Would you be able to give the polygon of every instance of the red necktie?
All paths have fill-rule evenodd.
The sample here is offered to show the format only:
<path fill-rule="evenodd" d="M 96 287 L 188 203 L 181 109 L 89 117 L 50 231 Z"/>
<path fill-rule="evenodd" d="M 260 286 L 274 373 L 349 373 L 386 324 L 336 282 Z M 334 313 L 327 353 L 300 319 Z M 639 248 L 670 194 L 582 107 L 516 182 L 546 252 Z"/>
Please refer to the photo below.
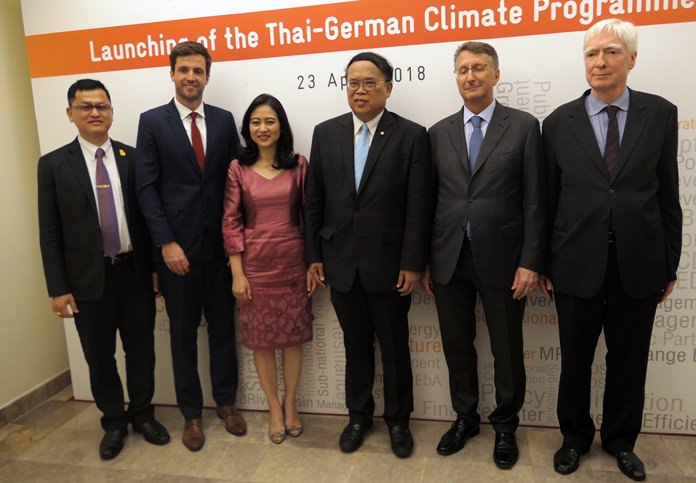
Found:
<path fill-rule="evenodd" d="M 604 152 L 604 162 L 607 168 L 611 178 L 613 178 L 616 174 L 619 149 L 619 133 L 617 117 L 618 107 L 611 105 L 604 108 L 608 115 L 608 124 L 606 142 Z"/>
<path fill-rule="evenodd" d="M 191 128 L 191 132 L 192 144 L 193 148 L 200 170 L 203 171 L 205 164 L 205 155 L 202 141 L 201 134 L 196 123 L 196 119 L 199 114 L 195 112 L 191 112 L 190 116 L 192 121 Z"/>
<path fill-rule="evenodd" d="M 105 152 L 102 148 L 98 148 L 96 152 L 96 178 L 97 198 L 99 209 L 104 254 L 109 257 L 114 257 L 120 252 L 120 238 L 115 204 L 112 187 L 108 173 L 103 162 Z"/>

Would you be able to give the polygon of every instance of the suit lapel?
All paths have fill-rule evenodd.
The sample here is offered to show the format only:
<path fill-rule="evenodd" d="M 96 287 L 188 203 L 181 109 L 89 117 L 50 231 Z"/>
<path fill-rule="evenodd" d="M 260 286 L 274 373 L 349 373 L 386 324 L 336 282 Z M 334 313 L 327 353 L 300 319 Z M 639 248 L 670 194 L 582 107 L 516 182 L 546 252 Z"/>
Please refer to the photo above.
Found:
<path fill-rule="evenodd" d="M 215 116 L 212 109 L 209 108 L 208 105 L 204 104 L 205 119 L 204 119 L 206 126 L 206 143 L 205 156 L 204 175 L 209 169 L 209 164 L 215 157 L 211 155 L 215 148 L 219 135 L 218 129 L 219 123 L 215 122 Z"/>
<path fill-rule="evenodd" d="M 346 179 L 348 179 L 354 195 L 357 193 L 357 188 L 355 184 L 354 153 L 355 149 L 354 144 L 354 127 L 351 113 L 348 113 L 340 120 L 342 129 L 339 135 L 340 139 L 340 147 L 343 154 L 343 162 L 346 172 Z"/>
<path fill-rule="evenodd" d="M 119 174 L 122 194 L 122 198 L 124 201 L 124 209 L 127 221 L 129 218 L 129 214 L 128 210 L 129 206 L 128 199 L 128 193 L 130 189 L 130 183 L 129 168 L 126 156 L 126 152 L 120 143 L 112 140 L 112 145 L 114 156 Z"/>
<path fill-rule="evenodd" d="M 478 172 L 488 159 L 502 138 L 509 126 L 508 115 L 507 108 L 497 102 L 492 117 L 486 131 L 476 163 L 472 177 Z"/>
<path fill-rule="evenodd" d="M 598 146 L 595 134 L 589 119 L 585 105 L 586 94 L 574 101 L 569 113 L 570 121 L 571 131 L 581 147 L 604 175 L 609 179 L 609 173 L 603 160 L 599 146 Z"/>
<path fill-rule="evenodd" d="M 196 160 L 192 145 L 187 134 L 178 110 L 173 99 L 167 106 L 168 115 L 167 119 L 177 140 L 186 156 L 189 163 L 198 175 L 201 176 L 202 174 Z"/>
<path fill-rule="evenodd" d="M 68 146 L 68 162 L 78 182 L 88 199 L 95 215 L 98 217 L 98 212 L 93 188 L 82 150 L 82 149 L 77 138 Z"/>
<path fill-rule="evenodd" d="M 452 146 L 468 178 L 470 178 L 471 174 L 469 170 L 468 151 L 466 144 L 466 139 L 463 121 L 463 108 L 449 118 L 449 123 L 447 130 Z"/>
<path fill-rule="evenodd" d="M 642 134 L 647 122 L 647 107 L 640 95 L 634 91 L 630 91 L 630 95 L 629 108 L 623 135 L 620 143 L 618 165 L 616 168 L 616 177 L 618 177 Z"/>
<path fill-rule="evenodd" d="M 391 136 L 393 131 L 394 119 L 392 115 L 385 109 L 384 113 L 377 126 L 376 131 L 373 135 L 372 141 L 369 149 L 365 167 L 360 183 L 358 194 L 360 193 L 370 176 L 384 147 Z"/>

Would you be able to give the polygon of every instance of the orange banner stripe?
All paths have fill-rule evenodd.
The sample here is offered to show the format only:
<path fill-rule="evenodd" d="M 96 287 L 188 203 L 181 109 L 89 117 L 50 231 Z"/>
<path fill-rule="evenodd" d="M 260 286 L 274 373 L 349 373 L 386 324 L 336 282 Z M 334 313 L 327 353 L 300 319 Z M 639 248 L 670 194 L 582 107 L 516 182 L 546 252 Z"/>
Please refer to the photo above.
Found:
<path fill-rule="evenodd" d="M 431 43 L 534 35 L 584 30 L 601 18 L 618 17 L 631 21 L 638 25 L 652 25 L 696 21 L 695 0 L 623 0 L 623 8 L 632 12 L 617 13 L 601 0 L 542 0 L 445 2 L 360 0 L 355 2 L 248 13 L 33 35 L 26 37 L 31 78 L 158 67 L 168 65 L 168 52 L 180 39 L 199 40 L 207 46 L 216 62 Z"/>

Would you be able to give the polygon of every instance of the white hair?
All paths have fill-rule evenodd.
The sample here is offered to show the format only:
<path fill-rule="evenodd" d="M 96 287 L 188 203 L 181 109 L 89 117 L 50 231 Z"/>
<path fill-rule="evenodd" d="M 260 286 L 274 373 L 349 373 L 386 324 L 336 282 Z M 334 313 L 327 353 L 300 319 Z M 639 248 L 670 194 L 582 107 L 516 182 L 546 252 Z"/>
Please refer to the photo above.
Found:
<path fill-rule="evenodd" d="M 602 20 L 591 26 L 587 31 L 584 37 L 584 45 L 602 32 L 609 32 L 617 36 L 626 47 L 630 54 L 636 53 L 638 45 L 638 37 L 636 28 L 632 23 L 614 18 Z"/>

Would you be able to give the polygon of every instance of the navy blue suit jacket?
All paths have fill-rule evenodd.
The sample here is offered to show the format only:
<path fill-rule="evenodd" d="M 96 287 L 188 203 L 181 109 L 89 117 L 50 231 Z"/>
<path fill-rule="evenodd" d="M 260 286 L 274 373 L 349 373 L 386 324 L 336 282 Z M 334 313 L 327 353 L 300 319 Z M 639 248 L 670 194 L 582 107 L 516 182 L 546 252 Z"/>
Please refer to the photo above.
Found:
<path fill-rule="evenodd" d="M 206 129 L 206 158 L 203 173 L 199 168 L 193 149 L 173 99 L 167 104 L 150 110 L 141 114 L 138 130 L 136 150 L 136 179 L 138 198 L 155 246 L 153 258 L 162 262 L 161 245 L 174 241 L 180 245 L 191 263 L 203 257 L 203 243 L 206 229 L 208 233 L 208 239 L 213 240 L 213 250 L 224 258 L 221 227 L 224 187 L 229 163 L 236 155 L 240 145 L 235 122 L 231 112 L 206 104 L 204 106 Z"/>

